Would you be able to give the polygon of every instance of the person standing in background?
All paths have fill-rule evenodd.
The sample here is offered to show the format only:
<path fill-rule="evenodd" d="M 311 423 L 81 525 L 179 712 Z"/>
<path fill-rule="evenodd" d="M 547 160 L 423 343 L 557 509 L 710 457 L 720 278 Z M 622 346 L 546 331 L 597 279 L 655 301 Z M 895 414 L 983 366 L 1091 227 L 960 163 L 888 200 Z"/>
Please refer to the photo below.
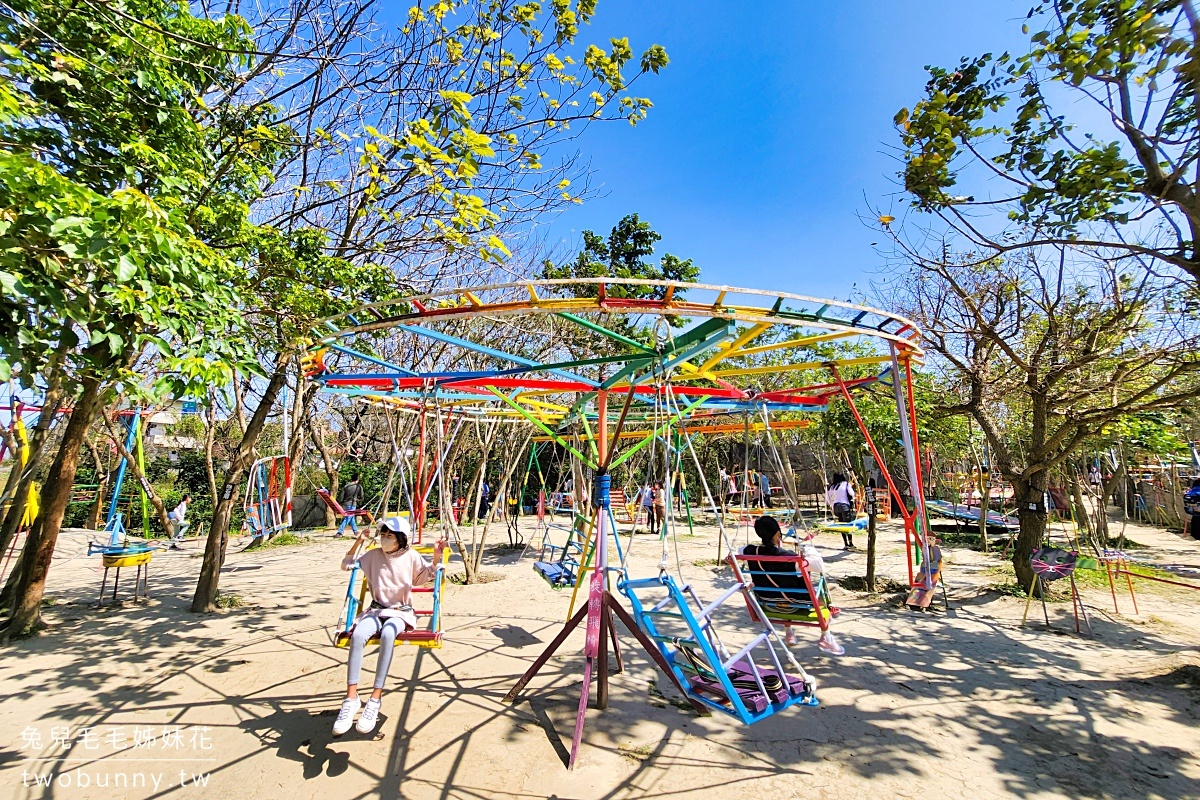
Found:
<path fill-rule="evenodd" d="M 759 473 L 758 477 L 759 481 L 759 489 L 763 502 L 764 508 L 773 508 L 771 493 L 770 480 L 766 473 Z"/>
<path fill-rule="evenodd" d="M 854 521 L 854 508 L 855 496 L 853 488 L 845 476 L 839 473 L 835 473 L 826 493 L 826 502 L 832 510 L 835 518 L 840 523 L 850 523 Z M 848 532 L 842 532 L 845 550 L 855 549 L 853 542 L 853 534 Z"/>
<path fill-rule="evenodd" d="M 363 498 L 362 490 L 357 477 L 353 477 L 341 490 L 339 501 L 345 511 L 350 512 L 357 510 Z M 356 536 L 359 533 L 355 514 L 345 514 L 334 536 L 341 537 L 348 524 Z"/>
<path fill-rule="evenodd" d="M 191 526 L 185 519 L 188 505 L 191 501 L 191 495 L 185 493 L 181 501 L 168 515 L 168 519 L 172 524 L 172 542 L 169 549 L 180 550 L 179 544 L 182 542 L 184 532 Z"/>

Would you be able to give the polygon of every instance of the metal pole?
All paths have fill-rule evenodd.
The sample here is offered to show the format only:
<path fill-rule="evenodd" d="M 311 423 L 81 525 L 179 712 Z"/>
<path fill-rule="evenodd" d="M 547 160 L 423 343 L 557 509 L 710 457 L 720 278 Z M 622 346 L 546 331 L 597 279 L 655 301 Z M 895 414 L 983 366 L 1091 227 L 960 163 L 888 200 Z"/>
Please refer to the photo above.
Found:
<path fill-rule="evenodd" d="M 894 343 L 889 343 L 893 378 L 893 387 L 901 431 L 901 436 L 911 491 L 914 501 L 916 521 L 920 524 L 913 526 L 918 536 L 918 545 L 921 549 L 922 564 L 929 563 L 928 527 L 922 488 L 914 447 L 913 429 L 916 420 L 910 418 L 909 409 L 901 381 L 902 377 Z M 928 569 L 922 569 L 924 588 L 932 588 L 932 575 Z"/>
<path fill-rule="evenodd" d="M 109 508 L 106 515 L 105 524 L 106 528 L 111 524 L 117 512 L 119 498 L 128 464 L 127 460 L 123 455 L 114 482 L 113 492 Z M 140 415 L 140 409 L 135 409 L 130 425 L 125 444 L 125 451 L 130 452 L 134 446 Z"/>

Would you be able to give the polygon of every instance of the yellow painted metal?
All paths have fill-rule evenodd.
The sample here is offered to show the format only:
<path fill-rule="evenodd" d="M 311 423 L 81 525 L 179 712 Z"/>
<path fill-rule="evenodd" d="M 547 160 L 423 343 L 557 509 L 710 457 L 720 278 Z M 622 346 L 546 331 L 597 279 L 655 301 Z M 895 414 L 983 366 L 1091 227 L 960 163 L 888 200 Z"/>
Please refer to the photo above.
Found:
<path fill-rule="evenodd" d="M 101 556 L 104 568 L 118 568 L 138 566 L 146 564 L 151 560 L 154 551 L 146 551 L 140 553 L 129 555 L 114 554 Z"/>
<path fill-rule="evenodd" d="M 784 365 L 779 365 L 723 370 L 715 371 L 715 375 L 721 378 L 736 376 L 767 374 L 786 372 L 794 372 L 823 369 L 830 363 L 828 360 Z M 842 359 L 835 362 L 840 367 L 890 363 L 890 356 L 881 356 L 852 359 Z M 682 376 L 681 380 L 690 380 L 687 376 Z"/>
<path fill-rule="evenodd" d="M 796 339 L 745 349 L 737 355 L 752 355 L 775 350 L 791 348 L 856 336 L 858 332 L 840 332 L 801 337 Z"/>
<path fill-rule="evenodd" d="M 744 423 L 738 423 L 686 426 L 675 430 L 693 435 L 731 433 L 743 433 L 746 429 Z M 771 431 L 787 429 L 802 429 L 810 426 L 813 421 L 805 419 L 773 421 L 770 427 Z M 651 430 L 626 430 L 621 432 L 619 439 L 641 439 L 650 435 Z M 762 422 L 750 424 L 749 431 L 753 433 L 761 432 L 767 428 Z M 543 442 L 552 441 L 551 437 L 545 436 L 536 436 L 531 439 L 535 442 Z"/>
<path fill-rule="evenodd" d="M 722 348 L 706 362 L 698 367 L 698 372 L 705 373 L 711 370 L 716 364 L 729 357 L 743 354 L 737 351 L 744 345 L 756 338 L 772 326 L 762 323 L 753 326 L 732 342 Z"/>

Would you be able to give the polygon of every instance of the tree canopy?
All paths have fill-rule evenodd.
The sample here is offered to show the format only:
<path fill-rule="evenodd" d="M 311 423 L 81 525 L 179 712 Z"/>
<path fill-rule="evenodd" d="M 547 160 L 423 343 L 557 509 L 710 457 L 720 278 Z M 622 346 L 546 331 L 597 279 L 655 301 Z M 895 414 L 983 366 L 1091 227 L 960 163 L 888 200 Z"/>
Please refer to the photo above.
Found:
<path fill-rule="evenodd" d="M 930 78 L 920 100 L 896 114 L 903 151 L 902 180 L 916 210 L 939 215 L 951 235 L 962 240 L 959 250 L 974 252 L 980 261 L 1020 248 L 1065 244 L 1097 248 L 1112 258 L 1133 260 L 1155 271 L 1180 270 L 1200 286 L 1200 72 L 1200 21 L 1190 0 L 1060 0 L 1033 5 L 1024 28 L 1030 43 L 1027 53 L 967 56 L 954 67 L 928 66 Z"/>

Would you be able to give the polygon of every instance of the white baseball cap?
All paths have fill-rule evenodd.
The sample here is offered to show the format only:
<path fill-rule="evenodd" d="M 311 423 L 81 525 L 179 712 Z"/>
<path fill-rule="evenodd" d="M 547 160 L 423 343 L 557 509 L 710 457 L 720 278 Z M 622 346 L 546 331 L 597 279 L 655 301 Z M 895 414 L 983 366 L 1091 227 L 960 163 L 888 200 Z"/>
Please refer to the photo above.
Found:
<path fill-rule="evenodd" d="M 406 518 L 400 517 L 386 517 L 379 520 L 378 526 L 379 532 L 388 531 L 397 534 L 403 534 L 407 537 L 411 532 L 410 522 Z"/>

